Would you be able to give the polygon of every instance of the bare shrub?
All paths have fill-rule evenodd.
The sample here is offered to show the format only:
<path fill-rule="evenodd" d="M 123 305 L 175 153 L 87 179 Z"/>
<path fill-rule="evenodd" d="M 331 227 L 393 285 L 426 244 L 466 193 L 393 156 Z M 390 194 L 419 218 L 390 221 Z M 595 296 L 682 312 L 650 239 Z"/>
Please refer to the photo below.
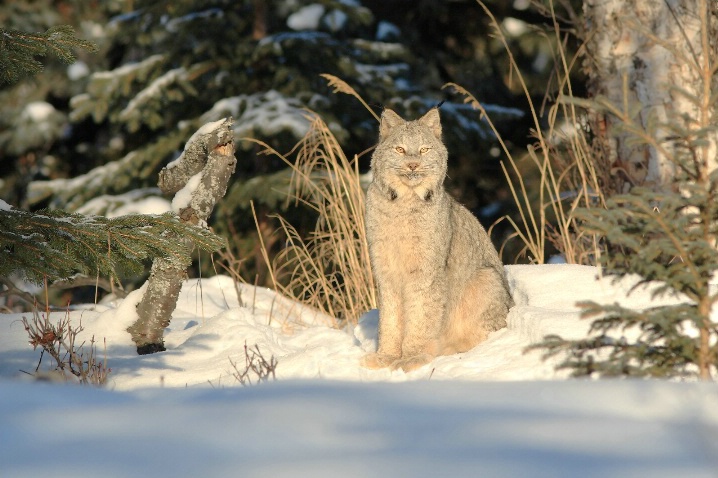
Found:
<path fill-rule="evenodd" d="M 32 318 L 23 317 L 22 322 L 34 350 L 40 347 L 41 351 L 39 362 L 32 375 L 39 379 L 48 378 L 40 369 L 45 353 L 49 356 L 53 362 L 52 380 L 59 379 L 63 381 L 75 381 L 82 384 L 100 386 L 104 385 L 111 371 L 107 366 L 106 358 L 98 361 L 94 336 L 90 340 L 89 347 L 85 348 L 85 342 L 77 344 L 77 335 L 84 330 L 81 323 L 73 327 L 71 323 L 69 310 L 54 325 L 50 318 L 50 310 L 41 313 L 34 307 Z"/>
<path fill-rule="evenodd" d="M 271 356 L 268 360 L 264 357 L 256 344 L 251 348 L 245 343 L 244 348 L 245 362 L 243 368 L 236 362 L 230 358 L 229 360 L 231 365 L 234 370 L 232 374 L 241 385 L 247 386 L 269 381 L 269 379 L 276 380 L 275 372 L 278 363 L 275 357 Z"/>

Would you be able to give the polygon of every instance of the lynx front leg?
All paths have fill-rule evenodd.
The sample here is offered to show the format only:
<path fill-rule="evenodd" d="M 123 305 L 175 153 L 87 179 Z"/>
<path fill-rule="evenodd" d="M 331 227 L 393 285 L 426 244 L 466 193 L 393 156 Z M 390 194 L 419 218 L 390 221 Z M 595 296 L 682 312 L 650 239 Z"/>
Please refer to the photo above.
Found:
<path fill-rule="evenodd" d="M 376 353 L 368 354 L 362 358 L 361 365 L 367 368 L 374 369 L 387 367 L 396 361 L 401 355 L 402 340 L 404 325 L 401 303 L 401 299 L 398 291 L 380 289 L 378 297 L 379 309 L 378 349 Z"/>
<path fill-rule="evenodd" d="M 416 289 L 407 299 L 405 314 L 406 318 L 405 333 L 402 343 L 401 358 L 392 364 L 393 369 L 400 368 L 406 372 L 419 368 L 432 360 L 440 352 L 440 338 L 445 318 L 446 296 L 443 285 L 432 282 L 429 287 Z"/>

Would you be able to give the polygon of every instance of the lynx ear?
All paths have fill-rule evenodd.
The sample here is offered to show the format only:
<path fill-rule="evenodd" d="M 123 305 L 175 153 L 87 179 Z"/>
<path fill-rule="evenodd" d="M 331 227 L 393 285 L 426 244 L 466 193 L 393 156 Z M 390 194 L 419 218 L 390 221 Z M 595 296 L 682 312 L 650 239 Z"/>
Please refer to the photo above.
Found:
<path fill-rule="evenodd" d="M 442 128 L 440 120 L 439 110 L 436 107 L 431 109 L 423 116 L 417 121 L 424 126 L 427 126 L 438 139 L 441 139 L 442 132 Z"/>
<path fill-rule="evenodd" d="M 385 109 L 382 114 L 381 118 L 379 134 L 380 134 L 380 139 L 385 137 L 389 135 L 390 131 L 397 126 L 405 123 L 405 121 L 396 113 L 392 110 L 388 109 Z"/>

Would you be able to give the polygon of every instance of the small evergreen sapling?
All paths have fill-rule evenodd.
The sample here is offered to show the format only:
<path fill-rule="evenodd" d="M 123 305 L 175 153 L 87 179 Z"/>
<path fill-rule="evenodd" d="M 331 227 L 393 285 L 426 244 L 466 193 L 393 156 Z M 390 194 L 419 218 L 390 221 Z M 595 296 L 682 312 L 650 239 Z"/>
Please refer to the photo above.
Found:
<path fill-rule="evenodd" d="M 718 253 L 716 249 L 716 222 L 718 218 L 718 202 L 716 197 L 718 173 L 713 172 L 705 182 L 682 182 L 680 190 L 657 193 L 648 189 L 634 188 L 631 193 L 608 199 L 606 210 L 584 210 L 581 215 L 585 222 L 585 229 L 603 238 L 609 251 L 616 251 L 604 257 L 609 273 L 622 277 L 632 273 L 641 277 L 635 287 L 652 283 L 654 296 L 675 295 L 681 298 L 677 304 L 657 306 L 638 311 L 623 307 L 618 304 L 604 305 L 593 302 L 579 302 L 584 318 L 594 318 L 587 339 L 567 340 L 555 335 L 549 336 L 532 348 L 545 348 L 549 357 L 566 351 L 566 357 L 558 367 L 573 369 L 573 376 L 601 376 L 687 377 L 696 375 L 708 380 L 715 371 L 717 354 L 718 325 L 710 318 L 713 305 L 718 299 L 718 291 L 710 283 L 718 267 Z"/>
<path fill-rule="evenodd" d="M 559 368 L 573 368 L 573 376 L 608 376 L 697 377 L 709 380 L 715 372 L 718 359 L 718 325 L 712 317 L 712 310 L 718 299 L 718 290 L 712 282 L 718 269 L 718 170 L 711 169 L 711 145 L 705 138 L 718 132 L 718 119 L 713 115 L 702 116 L 701 121 L 679 118 L 668 124 L 651 123 L 646 130 L 634 118 L 598 99 L 597 103 L 619 118 L 623 129 L 631 134 L 635 140 L 659 149 L 670 161 L 675 175 L 660 187 L 634 187 L 629 193 L 608 198 L 605 208 L 584 209 L 578 213 L 585 231 L 602 239 L 606 252 L 601 258 L 608 273 L 623 277 L 633 273 L 641 278 L 634 288 L 651 283 L 654 297 L 676 296 L 678 304 L 656 306 L 640 311 L 631 310 L 618 305 L 604 305 L 593 302 L 579 303 L 585 318 L 594 318 L 588 338 L 577 340 L 566 340 L 553 334 L 531 348 L 545 348 L 547 357 L 567 352 Z M 705 107 L 715 112 L 718 97 L 715 93 Z"/>

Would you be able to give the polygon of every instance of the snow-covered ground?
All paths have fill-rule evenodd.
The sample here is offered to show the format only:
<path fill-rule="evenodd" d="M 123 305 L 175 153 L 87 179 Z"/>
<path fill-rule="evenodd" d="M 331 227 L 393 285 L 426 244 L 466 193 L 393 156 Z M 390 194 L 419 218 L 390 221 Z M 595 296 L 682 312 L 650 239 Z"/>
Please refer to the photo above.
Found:
<path fill-rule="evenodd" d="M 540 352 L 524 353 L 525 347 L 554 332 L 568 338 L 585 336 L 589 323 L 580 319 L 575 301 L 589 299 L 639 308 L 656 304 L 646 289 L 625 296 L 632 283 L 597 278 L 597 269 L 575 265 L 508 266 L 508 274 L 516 304 L 509 314 L 508 327 L 491 335 L 487 341 L 466 354 L 439 358 L 412 373 L 367 370 L 359 367 L 359 357 L 376 347 L 377 314 L 368 312 L 358 326 L 339 331 L 329 325 L 330 320 L 267 290 L 243 285 L 239 304 L 232 281 L 226 277 L 186 281 L 166 339 L 167 352 L 139 357 L 125 328 L 133 322 L 140 289 L 118 303 L 76 306 L 70 314 L 74 324 L 82 322 L 84 338 L 106 339 L 110 382 L 106 390 L 35 383 L 20 371 L 34 371 L 40 353 L 31 349 L 18 314 L 0 316 L 0 477 L 69 476 L 184 476 L 349 477 L 357 476 L 606 477 L 718 477 L 718 385 L 651 381 L 565 381 L 566 373 L 554 371 L 555 361 L 542 361 Z M 277 360 L 276 381 L 243 388 L 234 378 L 230 360 L 244 364 L 244 343 Z"/>

